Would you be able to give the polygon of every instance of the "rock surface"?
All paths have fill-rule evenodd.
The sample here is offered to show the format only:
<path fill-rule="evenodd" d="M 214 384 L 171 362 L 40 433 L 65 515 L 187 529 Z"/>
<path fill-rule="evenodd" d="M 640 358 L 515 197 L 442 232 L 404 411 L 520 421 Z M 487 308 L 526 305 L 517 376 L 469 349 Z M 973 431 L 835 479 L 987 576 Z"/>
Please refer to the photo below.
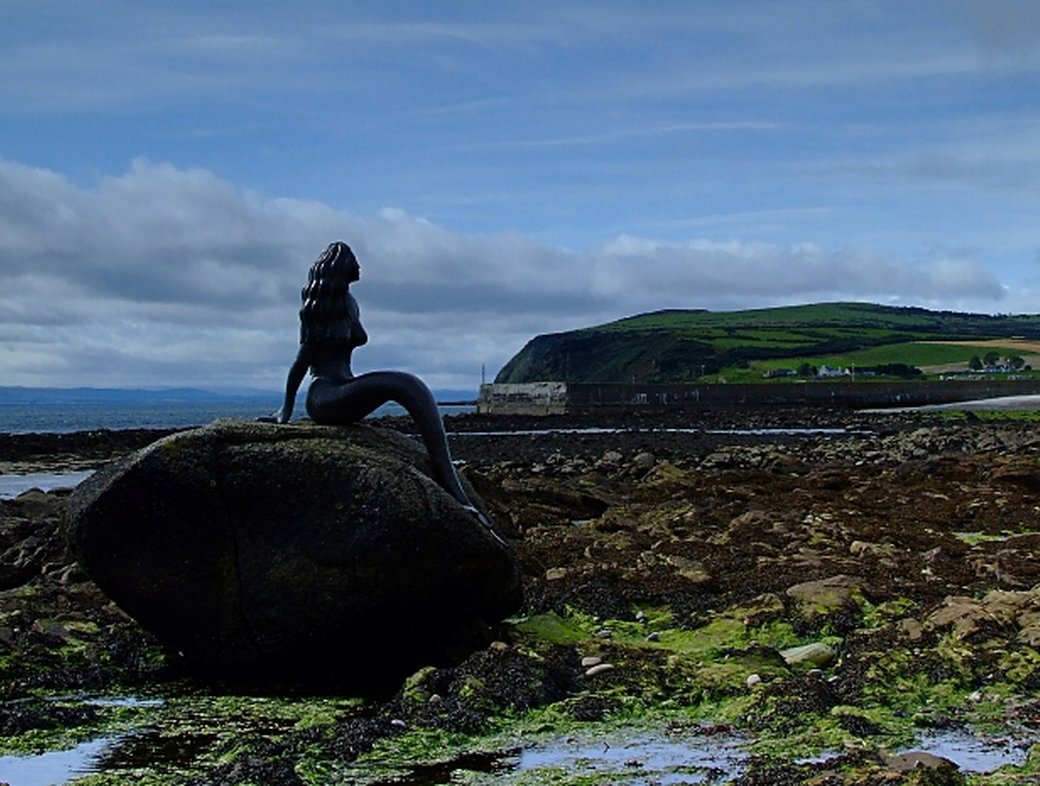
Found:
<path fill-rule="evenodd" d="M 508 548 L 427 476 L 425 452 L 406 436 L 367 426 L 334 428 L 225 421 L 167 437 L 96 474 L 70 497 L 66 537 L 82 566 L 109 597 L 162 640 L 205 669 L 241 675 L 273 672 L 291 678 L 332 671 L 368 682 L 397 677 L 422 664 L 450 662 L 489 642 L 489 626 L 517 608 L 521 598 L 519 570 Z"/>
<path fill-rule="evenodd" d="M 67 497 L 51 492 L 0 501 L 0 565 L 11 564 L 18 585 L 0 592 L 0 732 L 18 745 L 68 747 L 67 728 L 100 737 L 125 728 L 128 708 L 100 706 L 94 696 L 172 696 L 164 706 L 138 706 L 138 729 L 106 755 L 106 784 L 148 778 L 177 786 L 328 783 L 335 768 L 346 768 L 337 782 L 378 783 L 466 778 L 476 759 L 497 783 L 529 782 L 536 775 L 507 770 L 517 751 L 543 735 L 569 740 L 577 725 L 605 738 L 622 718 L 659 728 L 668 744 L 689 742 L 691 751 L 738 733 L 760 746 L 744 773 L 703 775 L 732 786 L 1001 785 L 1037 783 L 1040 717 L 1040 529 L 1035 492 L 1022 479 L 1040 467 L 1040 434 L 1034 421 L 771 409 L 699 412 L 657 421 L 636 413 L 600 420 L 451 417 L 448 430 L 453 454 L 516 552 L 526 584 L 523 612 L 499 626 L 495 640 L 453 667 L 420 667 L 391 698 L 358 703 L 333 685 L 319 703 L 271 705 L 280 684 L 259 685 L 265 695 L 234 702 L 185 677 L 183 663 L 117 609 L 77 570 L 53 533 Z M 825 642 L 836 655 L 826 666 L 789 666 L 781 652 L 811 642 Z M 677 772 L 645 764 L 610 776 L 613 782 L 675 779 Z M 142 737 L 160 728 L 162 751 L 180 750 L 175 765 L 153 755 L 144 774 Z M 948 758 L 971 772 L 929 766 L 914 748 Z M 794 597 L 813 587 L 836 601 L 821 608 Z M 988 754 L 984 773 L 964 761 L 981 746 Z M 11 461 L 45 463 L 50 455 L 14 453 Z M 403 417 L 378 424 L 408 432 L 414 426 Z M 176 733 L 170 713 L 192 720 Z M 589 677 L 585 671 L 601 663 L 616 667 Z M 994 728 L 993 736 L 963 735 L 978 728 Z M 457 740 L 448 751 L 430 740 Z M 389 761 L 393 774 L 372 764 Z"/>

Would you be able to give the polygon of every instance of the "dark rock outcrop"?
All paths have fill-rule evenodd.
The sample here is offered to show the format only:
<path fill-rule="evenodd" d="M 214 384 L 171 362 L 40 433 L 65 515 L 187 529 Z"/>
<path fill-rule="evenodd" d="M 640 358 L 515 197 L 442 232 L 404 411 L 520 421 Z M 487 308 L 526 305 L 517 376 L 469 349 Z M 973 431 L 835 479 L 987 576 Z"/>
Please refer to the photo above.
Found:
<path fill-rule="evenodd" d="M 425 453 L 418 444 L 400 434 L 364 425 L 337 428 L 225 421 L 163 439 L 89 478 L 70 498 L 66 533 L 71 549 L 97 585 L 125 611 L 196 665 L 217 673 L 242 676 L 275 674 L 288 679 L 331 674 L 370 687 L 425 664 L 451 661 L 486 643 L 491 626 L 520 606 L 520 572 L 509 548 L 429 478 Z"/>

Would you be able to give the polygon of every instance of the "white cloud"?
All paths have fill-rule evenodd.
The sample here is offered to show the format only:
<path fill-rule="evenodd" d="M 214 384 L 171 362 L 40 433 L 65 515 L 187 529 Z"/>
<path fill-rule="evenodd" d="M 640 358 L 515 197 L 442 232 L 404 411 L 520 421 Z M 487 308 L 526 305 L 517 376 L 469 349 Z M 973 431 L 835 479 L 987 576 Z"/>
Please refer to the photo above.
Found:
<path fill-rule="evenodd" d="M 830 249 L 814 244 L 781 245 L 699 239 L 677 244 L 624 235 L 587 252 L 562 249 L 516 233 L 474 236 L 458 233 L 395 208 L 362 218 L 313 201 L 273 199 L 241 191 L 207 171 L 137 160 L 124 175 L 105 177 L 92 188 L 78 187 L 59 174 L 0 160 L 0 377 L 4 384 L 262 386 L 277 389 L 296 348 L 298 295 L 310 263 L 331 239 L 349 241 L 360 257 L 364 276 L 355 289 L 372 340 L 355 355 L 356 371 L 395 367 L 419 373 L 434 387 L 475 388 L 483 363 L 490 378 L 533 334 L 574 328 L 654 309 L 674 307 L 729 308 L 838 298 L 994 310 L 1003 306 L 1003 286 L 972 256 L 940 257 L 922 265 L 861 249 Z"/>
<path fill-rule="evenodd" d="M 1004 290 L 972 257 L 962 256 L 961 257 L 941 258 L 930 263 L 924 272 L 925 278 L 923 282 L 924 289 L 933 296 L 941 298 L 947 296 L 954 298 L 964 297 L 967 292 L 977 297 L 999 301 L 1004 297 Z"/>
<path fill-rule="evenodd" d="M 1003 295 L 1003 287 L 973 259 L 941 260 L 923 269 L 903 259 L 875 254 L 865 250 L 828 250 L 811 243 L 782 246 L 758 243 L 695 241 L 684 244 L 665 244 L 623 236 L 604 247 L 596 281 L 600 289 L 618 299 L 637 299 L 647 308 L 697 306 L 710 307 L 714 299 L 748 298 L 809 301 L 829 298 L 838 292 L 844 299 L 885 301 L 895 298 L 908 302 L 929 302 L 940 298 L 997 302 Z"/>

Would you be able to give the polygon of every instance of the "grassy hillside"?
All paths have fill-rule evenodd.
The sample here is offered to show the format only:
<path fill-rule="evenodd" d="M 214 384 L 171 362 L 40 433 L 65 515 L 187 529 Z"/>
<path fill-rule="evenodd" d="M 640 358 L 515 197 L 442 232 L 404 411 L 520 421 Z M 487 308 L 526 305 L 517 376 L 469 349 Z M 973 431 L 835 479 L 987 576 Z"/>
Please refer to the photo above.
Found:
<path fill-rule="evenodd" d="M 971 356 L 992 353 L 1040 359 L 1040 315 L 999 316 L 891 307 L 860 303 L 824 303 L 798 306 L 728 312 L 670 310 L 644 314 L 585 329 L 535 337 L 500 370 L 495 382 L 523 382 L 553 380 L 577 382 L 638 382 L 731 381 L 760 381 L 770 369 L 795 368 L 802 364 L 865 368 L 889 364 L 904 364 L 925 370 L 966 368 Z"/>

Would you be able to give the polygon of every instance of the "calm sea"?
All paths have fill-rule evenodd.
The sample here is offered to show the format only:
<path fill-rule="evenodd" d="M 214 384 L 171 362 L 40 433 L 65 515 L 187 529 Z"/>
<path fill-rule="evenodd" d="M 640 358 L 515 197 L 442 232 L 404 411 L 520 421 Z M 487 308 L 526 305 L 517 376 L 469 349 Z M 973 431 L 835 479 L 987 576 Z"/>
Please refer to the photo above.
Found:
<path fill-rule="evenodd" d="M 219 418 L 253 419 L 274 413 L 280 402 L 278 396 L 274 395 L 269 398 L 252 400 L 246 399 L 229 401 L 113 404 L 109 403 L 43 404 L 26 405 L 18 404 L 0 405 L 0 434 L 37 433 L 59 433 L 103 429 L 179 428 L 203 425 Z M 379 408 L 372 416 L 400 415 L 405 413 L 400 406 L 391 403 Z M 474 407 L 466 405 L 445 405 L 440 408 L 447 414 L 475 411 Z"/>

